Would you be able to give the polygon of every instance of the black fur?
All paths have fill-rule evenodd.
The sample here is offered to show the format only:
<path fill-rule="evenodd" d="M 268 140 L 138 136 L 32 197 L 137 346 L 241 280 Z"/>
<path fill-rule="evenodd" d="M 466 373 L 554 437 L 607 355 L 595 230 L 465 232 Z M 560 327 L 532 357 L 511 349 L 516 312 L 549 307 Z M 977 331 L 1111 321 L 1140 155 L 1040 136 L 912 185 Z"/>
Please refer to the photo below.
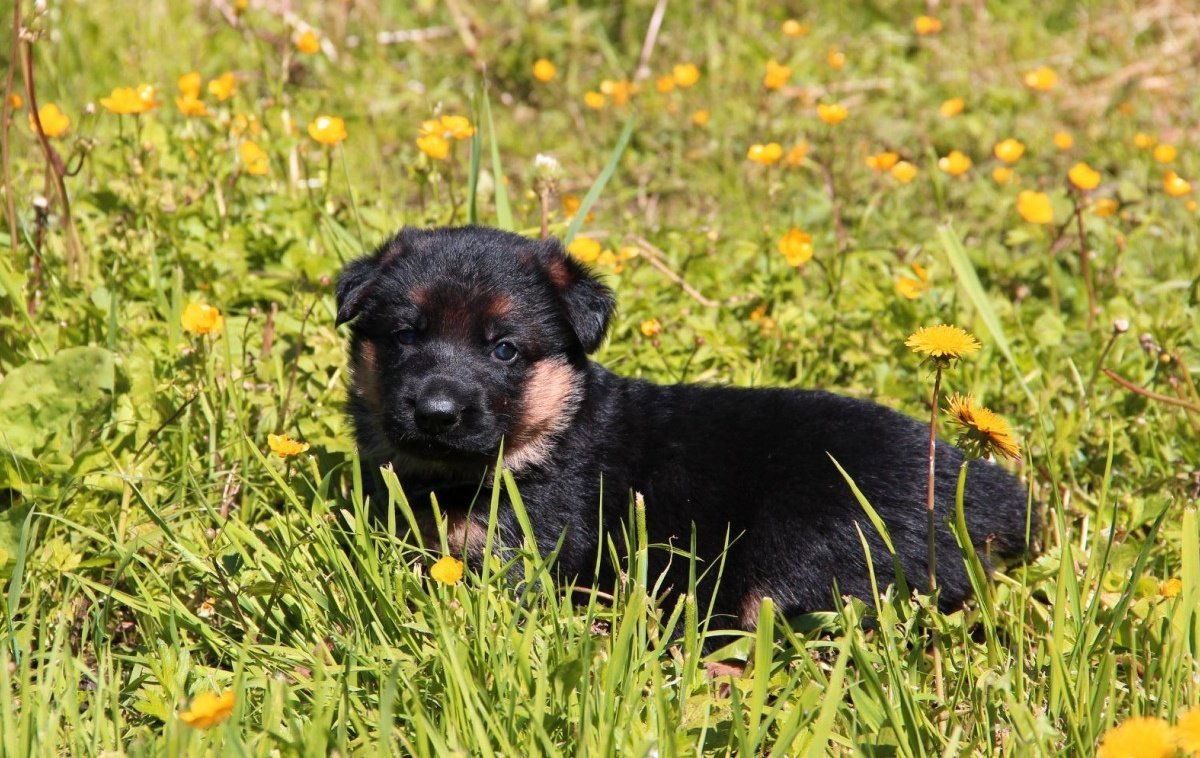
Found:
<path fill-rule="evenodd" d="M 369 257 L 349 264 L 338 281 L 338 321 L 352 321 L 351 360 L 356 374 L 349 403 L 366 469 L 391 463 L 411 496 L 434 491 L 459 528 L 458 548 L 472 547 L 468 526 L 486 523 L 486 507 L 465 513 L 481 483 L 486 489 L 501 440 L 516 469 L 516 478 L 541 550 L 549 551 L 561 537 L 560 576 L 590 582 L 598 547 L 606 534 L 620 545 L 631 492 L 644 495 L 649 541 L 688 550 L 694 526 L 701 571 L 718 559 L 728 536 L 733 538 L 715 601 L 716 625 L 752 627 L 758 598 L 769 595 L 786 615 L 831 608 L 834 590 L 868 599 L 871 589 L 856 523 L 868 540 L 881 584 L 893 577 L 891 558 L 830 456 L 844 467 L 886 523 L 907 579 L 914 587 L 925 588 L 927 426 L 877 404 L 818 391 L 657 384 L 615 376 L 586 357 L 600 345 L 614 306 L 612 294 L 553 240 L 536 241 L 488 228 L 405 229 Z M 1014 477 L 993 463 L 977 462 L 969 466 L 965 510 L 972 539 L 983 555 L 1007 560 L 1026 554 L 1026 492 Z M 958 607 L 970 593 L 963 561 L 948 527 L 962 454 L 955 447 L 938 442 L 936 495 L 938 576 L 942 609 Z M 687 589 L 688 560 L 654 549 L 651 569 L 678 592 Z M 512 546 L 521 538 L 514 516 L 506 505 L 500 510 L 500 540 Z M 529 418 L 550 408 L 556 411 L 540 437 L 528 434 Z M 566 377 L 573 391 L 560 404 L 552 402 Z M 515 346 L 518 356 L 506 362 L 501 341 Z M 706 608 L 711 581 L 701 586 L 700 608 Z"/>

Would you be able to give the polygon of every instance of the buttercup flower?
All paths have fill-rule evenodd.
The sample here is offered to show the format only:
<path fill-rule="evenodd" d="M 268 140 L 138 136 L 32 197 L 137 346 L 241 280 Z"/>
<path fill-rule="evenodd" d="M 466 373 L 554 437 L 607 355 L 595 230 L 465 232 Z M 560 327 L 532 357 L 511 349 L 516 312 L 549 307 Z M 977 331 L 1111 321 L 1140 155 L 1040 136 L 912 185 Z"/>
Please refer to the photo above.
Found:
<path fill-rule="evenodd" d="M 179 718 L 190 727 L 201 729 L 206 729 L 222 722 L 230 716 L 236 703 L 236 694 L 231 690 L 219 693 L 205 692 L 194 697 L 188 709 L 179 713 Z"/>
<path fill-rule="evenodd" d="M 694 112 L 691 117 L 692 124 L 699 126 L 705 126 L 710 121 L 711 115 L 710 111 L 706 109 L 701 109 Z"/>
<path fill-rule="evenodd" d="M 811 235 L 793 226 L 789 231 L 782 236 L 778 244 L 779 251 L 783 254 L 789 266 L 796 267 L 808 262 L 813 256 L 813 248 Z"/>
<path fill-rule="evenodd" d="M 101 98 L 100 102 L 102 106 L 111 112 L 120 115 L 135 115 L 147 112 L 158 107 L 161 103 L 155 99 L 155 89 L 149 84 L 141 84 L 136 88 L 123 87 L 114 89 L 109 97 Z"/>
<path fill-rule="evenodd" d="M 876 172 L 885 172 L 890 170 L 898 162 L 899 158 L 898 153 L 887 151 L 867 156 L 865 160 L 866 165 Z"/>
<path fill-rule="evenodd" d="M 1013 170 L 1005 166 L 996 166 L 992 172 L 992 177 L 996 184 L 1001 185 L 1007 184 L 1013 179 Z"/>
<path fill-rule="evenodd" d="M 1098 758 L 1172 758 L 1176 753 L 1171 727 L 1167 722 L 1159 718 L 1145 717 L 1131 717 L 1121 724 L 1108 731 L 1103 737 L 1096 754 Z"/>
<path fill-rule="evenodd" d="M 586 237 L 576 237 L 568 246 L 568 252 L 581 262 L 590 264 L 596 261 L 599 257 L 602 248 L 600 243 L 593 239 Z"/>
<path fill-rule="evenodd" d="M 195 334 L 217 334 L 223 329 L 223 317 L 218 308 L 202 303 L 189 303 L 184 309 L 181 315 L 181 325 L 185 330 Z"/>
<path fill-rule="evenodd" d="M 42 130 L 46 137 L 53 138 L 60 137 L 68 131 L 71 122 L 69 117 L 64 114 L 55 103 L 48 103 L 38 108 L 38 118 L 41 124 Z M 37 124 L 31 112 L 29 119 L 31 128 L 37 131 Z"/>
<path fill-rule="evenodd" d="M 541 58 L 536 60 L 533 66 L 532 71 L 534 78 L 543 83 L 553 80 L 557 74 L 557 67 L 553 62 L 545 58 Z"/>
<path fill-rule="evenodd" d="M 227 72 L 222 74 L 208 83 L 207 88 L 208 93 L 223 102 L 231 98 L 236 90 L 237 83 L 236 76 L 231 72 Z"/>
<path fill-rule="evenodd" d="M 286 434 L 279 435 L 273 434 L 268 434 L 268 445 L 271 451 L 276 455 L 282 458 L 286 458 L 302 454 L 310 448 L 309 444 L 297 441 L 292 439 Z"/>
<path fill-rule="evenodd" d="M 920 15 L 914 19 L 913 26 L 917 34 L 923 36 L 931 35 L 939 33 L 943 28 L 942 22 L 937 18 L 926 15 Z"/>
<path fill-rule="evenodd" d="M 760 164 L 768 166 L 778 162 L 783 155 L 782 146 L 778 143 L 772 142 L 765 144 L 754 144 L 749 147 L 747 154 L 747 159 Z"/>
<path fill-rule="evenodd" d="M 969 171 L 972 165 L 972 160 L 965 154 L 957 150 L 953 150 L 948 155 L 941 157 L 938 161 L 938 168 L 944 172 L 953 176 L 959 176 Z"/>
<path fill-rule="evenodd" d="M 792 69 L 785 65 L 779 64 L 776 59 L 770 58 L 766 65 L 766 73 L 763 79 L 763 86 L 769 90 L 777 90 L 786 85 L 792 74 Z"/>
<path fill-rule="evenodd" d="M 817 104 L 817 114 L 820 120 L 826 124 L 835 125 L 840 123 L 846 119 L 848 115 L 848 109 L 840 103 L 835 103 L 831 104 Z"/>
<path fill-rule="evenodd" d="M 469 138 L 474 135 L 475 129 L 466 116 L 454 115 L 444 115 L 439 120 L 440 127 L 444 132 L 446 137 L 458 140 L 464 140 Z"/>
<path fill-rule="evenodd" d="M 1102 176 L 1085 162 L 1078 162 L 1069 170 L 1068 175 L 1069 181 L 1076 187 L 1082 190 L 1089 190 L 1093 189 L 1099 185 Z"/>
<path fill-rule="evenodd" d="M 12 110 L 20 110 L 23 106 L 23 100 L 19 94 L 15 93 L 10 93 L 8 102 Z"/>
<path fill-rule="evenodd" d="M 1175 729 L 1176 740 L 1179 748 L 1186 754 L 1190 756 L 1200 756 L 1200 706 L 1186 712 L 1178 719 Z"/>
<path fill-rule="evenodd" d="M 252 141 L 246 141 L 240 145 L 239 150 L 240 157 L 246 173 L 259 176 L 267 174 L 269 170 L 269 158 L 267 153 L 256 143 Z"/>
<path fill-rule="evenodd" d="M 329 146 L 334 146 L 348 138 L 343 119 L 339 117 L 320 115 L 308 125 L 307 132 L 311 138 L 320 143 Z"/>
<path fill-rule="evenodd" d="M 806 36 L 810 33 L 811 29 L 810 25 L 801 22 L 795 19 L 786 19 L 781 26 L 781 30 L 784 35 L 793 38 L 801 38 Z"/>
<path fill-rule="evenodd" d="M 463 562 L 451 556 L 443 556 L 430 567 L 429 576 L 440 583 L 452 585 L 460 582 L 463 576 L 464 570 Z"/>
<path fill-rule="evenodd" d="M 1159 593 L 1162 597 L 1173 598 L 1179 595 L 1182 591 L 1182 580 L 1177 577 L 1173 577 L 1161 582 L 1159 589 Z"/>
<path fill-rule="evenodd" d="M 656 91 L 663 95 L 674 90 L 676 86 L 676 83 L 672 75 L 665 75 L 657 78 L 656 83 Z"/>
<path fill-rule="evenodd" d="M 296 37 L 295 44 L 296 48 L 302 53 L 310 55 L 317 53 L 320 49 L 320 39 L 317 33 L 311 28 L 306 28 Z"/>
<path fill-rule="evenodd" d="M 602 93 L 594 91 L 587 91 L 584 96 L 584 102 L 587 107 L 595 110 L 599 110 L 604 108 L 606 104 L 606 97 Z"/>
<path fill-rule="evenodd" d="M 1181 177 L 1174 170 L 1169 170 L 1164 174 L 1163 181 L 1164 192 L 1173 197 L 1182 197 L 1190 194 L 1192 190 L 1192 186 L 1189 181 Z"/>
<path fill-rule="evenodd" d="M 1045 193 L 1027 190 L 1019 193 L 1017 201 L 1017 210 L 1019 214 L 1025 221 L 1035 224 L 1049 224 L 1053 222 L 1053 209 L 1050 199 Z"/>
<path fill-rule="evenodd" d="M 836 48 L 832 48 L 827 52 L 826 59 L 827 64 L 834 70 L 840 70 L 845 66 L 846 60 L 845 54 Z"/>
<path fill-rule="evenodd" d="M 1063 151 L 1071 149 L 1074 144 L 1074 140 L 1072 134 L 1066 131 L 1058 131 L 1053 136 L 1053 142 L 1056 148 Z"/>
<path fill-rule="evenodd" d="M 451 146 L 450 142 L 439 134 L 425 134 L 417 138 L 416 143 L 418 148 L 422 153 L 435 160 L 443 161 L 447 159 L 449 155 Z"/>
<path fill-rule="evenodd" d="M 1023 78 L 1024 84 L 1031 89 L 1043 92 L 1050 91 L 1056 86 L 1058 77 L 1054 70 L 1046 66 L 1042 66 L 1025 74 Z"/>
<path fill-rule="evenodd" d="M 182 114 L 189 117 L 203 117 L 208 115 L 207 105 L 203 101 L 193 96 L 185 95 L 181 95 L 174 98 L 177 107 Z"/>
<path fill-rule="evenodd" d="M 810 147 L 806 141 L 801 141 L 788 150 L 784 158 L 785 164 L 790 167 L 796 167 L 801 166 L 808 153 Z"/>
<path fill-rule="evenodd" d="M 958 426 L 960 430 L 958 445 L 975 457 L 985 457 L 990 454 L 1002 455 L 1015 459 L 1020 457 L 1020 447 L 1013 438 L 1009 424 L 1000 416 L 987 408 L 977 405 L 970 394 L 964 395 L 954 394 L 949 399 L 948 415 L 950 421 Z"/>
<path fill-rule="evenodd" d="M 911 267 L 917 278 L 901 275 L 895 281 L 895 287 L 898 294 L 907 299 L 914 300 L 918 298 L 930 289 L 927 270 L 918 263 L 912 262 Z"/>
<path fill-rule="evenodd" d="M 1021 158 L 1025 150 L 1025 145 L 1019 141 L 1013 138 L 1008 138 L 996 144 L 993 151 L 995 157 L 1004 162 L 1010 164 L 1014 163 Z"/>
<path fill-rule="evenodd" d="M 1156 161 L 1160 163 L 1169 163 L 1175 160 L 1178 153 L 1177 149 L 1174 145 L 1167 143 L 1161 143 L 1154 148 L 1153 152 L 1153 156 Z"/>
<path fill-rule="evenodd" d="M 1139 132 L 1133 136 L 1133 144 L 1140 149 L 1151 149 L 1156 143 L 1156 137 L 1147 133 Z"/>
<path fill-rule="evenodd" d="M 641 321 L 640 328 L 641 333 L 646 337 L 654 337 L 661 333 L 662 326 L 658 319 L 654 318 Z"/>
<path fill-rule="evenodd" d="M 1119 207 L 1118 201 L 1112 198 L 1100 198 L 1093 204 L 1092 209 L 1095 215 L 1102 217 L 1109 217 L 1115 215 Z"/>
<path fill-rule="evenodd" d="M 200 73 L 196 71 L 191 71 L 179 77 L 177 81 L 177 86 L 182 96 L 195 99 L 199 98 L 201 93 L 202 81 Z"/>
<path fill-rule="evenodd" d="M 611 98 L 613 105 L 619 108 L 624 107 L 628 102 L 631 97 L 639 91 L 638 85 L 632 82 L 625 80 L 602 80 L 600 86 L 601 93 Z"/>
<path fill-rule="evenodd" d="M 914 352 L 925 355 L 933 359 L 958 359 L 978 351 L 981 345 L 971 334 L 960 328 L 945 324 L 928 327 L 922 327 L 908 337 L 904 344 Z"/>
<path fill-rule="evenodd" d="M 699 80 L 701 75 L 697 66 L 693 63 L 675 64 L 672 69 L 672 76 L 676 85 L 682 88 L 689 88 L 695 85 Z"/>
<path fill-rule="evenodd" d="M 956 97 L 945 100 L 939 105 L 939 115 L 945 118 L 952 118 L 962 113 L 965 107 L 965 101 L 960 97 Z"/>
<path fill-rule="evenodd" d="M 900 161 L 893 167 L 890 172 L 894 179 L 903 184 L 910 183 L 916 176 L 919 170 L 912 163 L 905 161 Z"/>

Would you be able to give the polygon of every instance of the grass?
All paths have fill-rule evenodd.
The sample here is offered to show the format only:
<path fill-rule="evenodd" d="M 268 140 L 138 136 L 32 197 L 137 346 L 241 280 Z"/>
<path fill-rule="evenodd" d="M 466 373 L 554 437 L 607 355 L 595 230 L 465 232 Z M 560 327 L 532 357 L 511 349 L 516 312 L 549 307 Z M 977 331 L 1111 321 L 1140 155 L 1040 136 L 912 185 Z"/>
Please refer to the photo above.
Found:
<path fill-rule="evenodd" d="M 916 36 L 917 5 L 815 3 L 797 16 L 807 35 L 785 36 L 783 11 L 768 4 L 669 5 L 653 39 L 651 4 L 350 4 L 155 4 L 133 12 L 106 1 L 19 6 L 36 96 L 72 119 L 67 132 L 41 144 L 27 122 L 31 78 L 16 64 L 21 44 L 0 51 L 22 105 L 6 132 L 0 299 L 0 740 L 4 754 L 647 754 L 1091 754 L 1107 732 L 1136 714 L 1174 721 L 1200 703 L 1200 521 L 1198 515 L 1200 296 L 1196 194 L 1170 195 L 1163 173 L 1199 180 L 1195 53 L 1200 21 L 1186 3 L 944 3 L 940 34 Z M 551 153 L 561 165 L 547 215 L 551 233 L 598 243 L 579 247 L 618 292 L 621 308 L 600 359 L 620 373 L 656 379 L 830 388 L 926 416 L 930 373 L 902 343 L 918 327 L 947 321 L 973 330 L 985 348 L 943 375 L 944 392 L 968 392 L 1010 419 L 1027 452 L 1018 468 L 1044 518 L 1038 558 L 988 580 L 969 559 L 978 599 L 949 616 L 878 575 L 879 601 L 786 621 L 765 602 L 758 631 L 724 652 L 750 664 L 744 678 L 710 681 L 700 654 L 705 608 L 660 607 L 633 505 L 624 584 L 611 597 L 550 587 L 552 557 L 518 550 L 519 583 L 494 564 L 452 586 L 430 580 L 424 553 L 366 517 L 342 405 L 346 375 L 329 282 L 341 266 L 402 224 L 493 223 L 537 235 L 542 216 L 533 157 Z M 227 101 L 202 91 L 210 116 L 186 119 L 174 104 L 176 78 L 194 68 L 208 81 L 233 70 L 238 88 Z M 422 120 L 465 114 L 478 130 L 435 161 L 415 146 Z M 179 715 L 199 692 L 234 690 L 232 715 L 211 729 L 190 728 Z M 141 116 L 115 116 L 97 103 L 115 87 L 153 83 L 162 106 Z M 997 184 L 992 145 L 1009 136 L 1027 145 L 1010 184 Z M 215 305 L 225 320 L 219 334 L 193 335 L 180 321 L 191 302 Z M 807 145 L 797 166 L 746 161 L 750 144 Z M 865 166 L 865 156 L 892 149 L 918 170 L 910 184 Z M 348 140 L 327 148 L 304 133 L 319 113 L 345 118 Z M 1030 224 L 1015 211 L 1019 190 L 1045 191 L 1054 221 Z M 812 260 L 789 266 L 777 243 L 793 227 L 812 235 Z M 656 80 L 684 62 L 700 66 L 698 83 L 658 93 Z M 1088 194 L 1069 191 L 1066 171 L 1083 159 L 1103 177 Z M 267 434 L 283 432 L 312 446 L 287 460 L 268 451 Z M 266 175 L 248 173 L 238 151 L 250 139 L 267 151 Z M 786 88 L 766 91 L 761 80 L 771 57 L 794 70 Z M 1059 76 L 1049 93 L 1025 87 L 1022 74 L 1046 64 Z M 975 163 L 962 177 L 940 171 L 937 160 L 957 148 Z M 1179 148 L 1166 164 L 1134 142 L 1138 132 Z M 613 97 L 643 62 L 649 74 L 624 108 Z M 823 125 L 813 106 L 840 100 L 847 120 Z M 305 55 L 292 42 L 310 24 L 324 49 Z M 392 524 L 404 522 L 403 482 L 391 481 Z M 531 75 L 541 56 L 558 68 L 548 83 Z M 935 697 L 934 656 L 940 656 L 946 697 Z M 940 116 L 940 104 L 961 96 L 961 115 Z M 606 91 L 604 108 L 587 107 L 584 93 Z M 841 70 L 826 62 L 831 47 L 846 55 Z"/>

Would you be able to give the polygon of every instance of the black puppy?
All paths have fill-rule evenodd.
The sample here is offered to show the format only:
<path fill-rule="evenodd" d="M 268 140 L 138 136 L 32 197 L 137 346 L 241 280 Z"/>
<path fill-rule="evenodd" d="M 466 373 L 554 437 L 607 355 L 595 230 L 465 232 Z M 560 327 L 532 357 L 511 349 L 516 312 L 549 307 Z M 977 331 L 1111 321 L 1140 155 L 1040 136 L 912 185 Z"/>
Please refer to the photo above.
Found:
<path fill-rule="evenodd" d="M 451 547 L 479 560 L 487 524 L 487 493 L 468 511 L 503 443 L 503 463 L 515 476 L 540 548 L 549 552 L 562 537 L 559 576 L 590 581 L 598 547 L 607 534 L 619 545 L 631 493 L 643 494 L 649 541 L 688 550 L 694 527 L 699 571 L 713 565 L 732 538 L 715 602 L 714 626 L 754 627 L 761 598 L 770 596 L 786 615 L 831 608 L 834 590 L 868 599 L 872 589 L 856 522 L 868 539 L 880 582 L 894 575 L 890 556 L 830 456 L 843 466 L 885 522 L 908 581 L 922 588 L 926 574 L 927 427 L 877 404 L 816 391 L 655 384 L 616 376 L 587 358 L 601 343 L 614 308 L 613 294 L 553 240 L 535 240 L 484 227 L 402 230 L 371 255 L 348 264 L 337 282 L 337 323 L 352 322 L 350 406 L 362 459 L 370 471 L 391 463 L 409 495 L 434 491 L 447 515 Z M 969 532 L 980 551 L 1002 559 L 1025 553 L 1026 494 L 1015 478 L 990 462 L 969 466 L 965 505 Z M 947 524 L 962 456 L 955 447 L 939 442 L 937 458 L 937 572 L 943 609 L 959 606 L 970 592 L 963 561 Z M 688 561 L 658 549 L 650 568 L 678 592 L 688 589 Z M 519 546 L 521 533 L 510 507 L 500 507 L 500 543 Z M 701 584 L 700 608 L 707 608 L 712 581 Z M 436 532 L 426 516 L 425 544 Z"/>

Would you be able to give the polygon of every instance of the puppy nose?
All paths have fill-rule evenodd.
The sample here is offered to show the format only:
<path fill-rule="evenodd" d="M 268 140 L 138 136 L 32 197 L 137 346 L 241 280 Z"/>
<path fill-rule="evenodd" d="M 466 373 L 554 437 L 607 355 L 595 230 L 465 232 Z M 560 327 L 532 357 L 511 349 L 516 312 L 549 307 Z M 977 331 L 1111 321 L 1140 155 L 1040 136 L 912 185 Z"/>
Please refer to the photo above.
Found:
<path fill-rule="evenodd" d="M 432 392 L 424 395 L 418 399 L 415 408 L 415 422 L 420 429 L 429 434 L 440 434 L 450 430 L 460 422 L 464 405 L 445 392 Z"/>

